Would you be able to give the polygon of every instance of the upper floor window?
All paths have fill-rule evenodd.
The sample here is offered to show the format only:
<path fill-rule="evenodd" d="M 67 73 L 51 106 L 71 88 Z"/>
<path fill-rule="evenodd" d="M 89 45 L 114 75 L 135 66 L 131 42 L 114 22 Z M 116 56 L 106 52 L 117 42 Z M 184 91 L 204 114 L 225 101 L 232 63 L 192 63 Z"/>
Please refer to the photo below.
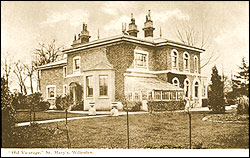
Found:
<path fill-rule="evenodd" d="M 92 79 L 93 81 L 93 76 L 87 76 L 86 79 L 87 95 L 87 97 L 93 97 L 93 84 L 92 81 L 93 83 Z"/>
<path fill-rule="evenodd" d="M 173 49 L 171 54 L 172 60 L 172 69 L 178 70 L 178 51 L 174 49 Z"/>
<path fill-rule="evenodd" d="M 67 93 L 67 85 L 65 83 L 63 86 L 63 95 L 64 97 Z"/>
<path fill-rule="evenodd" d="M 184 71 L 189 71 L 189 69 L 190 65 L 189 67 L 190 63 L 189 54 L 186 52 L 184 52 L 183 57 L 183 67 Z"/>
<path fill-rule="evenodd" d="M 80 71 L 80 58 L 81 57 L 77 56 L 73 58 L 73 73 L 79 73 Z"/>
<path fill-rule="evenodd" d="M 148 66 L 148 52 L 137 50 L 136 49 L 134 56 L 135 54 L 135 60 L 134 58 L 135 62 L 134 60 L 135 66 L 135 67 L 142 68 L 147 68 Z"/>
<path fill-rule="evenodd" d="M 176 77 L 172 79 L 172 84 L 178 87 L 179 87 L 179 81 L 177 77 Z"/>
<path fill-rule="evenodd" d="M 56 97 L 56 86 L 54 85 L 50 85 L 46 87 L 47 91 L 47 99 L 55 99 Z"/>
<path fill-rule="evenodd" d="M 63 76 L 66 77 L 67 75 L 67 67 L 65 65 L 63 68 Z"/>
<path fill-rule="evenodd" d="M 101 75 L 103 76 L 99 76 L 99 95 L 102 96 L 107 96 L 108 94 L 108 81 L 107 83 L 108 76 L 106 75 Z"/>
<path fill-rule="evenodd" d="M 194 58 L 194 72 L 197 73 L 198 73 L 198 57 L 196 55 Z"/>

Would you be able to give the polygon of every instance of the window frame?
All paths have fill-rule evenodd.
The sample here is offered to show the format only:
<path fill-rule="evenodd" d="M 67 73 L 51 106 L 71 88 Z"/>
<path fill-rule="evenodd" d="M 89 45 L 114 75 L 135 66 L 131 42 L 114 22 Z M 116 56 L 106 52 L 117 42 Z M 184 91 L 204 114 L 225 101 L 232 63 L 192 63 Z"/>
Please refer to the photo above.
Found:
<path fill-rule="evenodd" d="M 186 97 L 190 98 L 190 96 L 191 94 L 190 95 L 191 89 L 190 91 L 191 87 L 191 83 L 189 79 L 187 77 L 184 81 L 184 97 Z M 186 96 L 187 87 L 186 89 L 187 85 L 186 82 L 188 81 L 188 88 L 189 86 L 188 91 L 188 96 Z"/>
<path fill-rule="evenodd" d="M 199 98 L 199 87 L 200 85 L 198 81 L 196 79 L 194 82 L 194 86 L 193 84 L 194 88 L 193 86 L 194 90 L 193 97 L 195 98 Z M 196 87 L 197 89 L 197 93 L 196 92 Z M 197 95 L 196 97 L 196 93 Z M 197 84 L 196 85 L 196 83 L 197 83 Z"/>
<path fill-rule="evenodd" d="M 172 80 L 172 84 L 175 85 L 174 81 L 176 80 L 177 82 L 177 86 L 180 87 L 180 83 L 178 78 L 176 77 L 175 76 Z"/>
<path fill-rule="evenodd" d="M 46 93 L 47 99 L 56 99 L 56 85 L 47 85 L 46 88 Z M 49 93 L 48 89 L 49 91 L 49 88 L 54 88 L 54 97 L 50 97 Z"/>
<path fill-rule="evenodd" d="M 81 63 L 81 57 L 79 56 L 75 56 L 73 59 L 73 74 L 79 74 L 80 73 Z M 79 69 L 76 69 L 76 67 L 75 60 L 79 60 Z"/>
<path fill-rule="evenodd" d="M 134 68 L 148 69 L 148 62 L 149 56 L 148 58 L 149 53 L 145 51 L 139 50 L 135 50 L 134 53 Z M 146 59 L 145 66 L 144 65 L 140 66 L 142 65 L 137 65 L 137 54 L 145 55 L 146 56 L 145 61 Z"/>
<path fill-rule="evenodd" d="M 189 53 L 185 51 L 183 54 L 183 71 L 190 72 L 190 57 Z M 187 69 L 185 65 L 185 64 L 185 60 L 187 60 Z M 187 56 L 188 57 L 185 56 L 186 54 Z"/>
<path fill-rule="evenodd" d="M 63 69 L 63 77 L 66 78 L 67 76 L 67 66 L 64 66 Z"/>
<path fill-rule="evenodd" d="M 199 60 L 197 56 L 195 54 L 194 59 L 194 73 L 198 73 L 199 71 Z"/>
<path fill-rule="evenodd" d="M 64 84 L 63 87 L 63 96 L 66 96 L 67 94 L 67 84 Z"/>
<path fill-rule="evenodd" d="M 94 82 L 92 81 L 94 77 L 93 77 L 93 75 L 86 76 L 86 96 L 87 98 L 93 98 L 94 97 L 94 85 L 91 85 L 92 88 L 92 95 L 89 95 L 89 88 L 90 86 L 89 85 L 91 82 Z M 88 78 L 91 78 L 91 80 L 89 81 Z M 90 82 L 90 83 L 89 82 Z"/>
<path fill-rule="evenodd" d="M 99 97 L 108 97 L 108 75 L 99 75 Z M 101 77 L 105 77 L 106 78 L 106 82 L 107 86 L 106 84 L 107 89 L 106 90 L 106 94 L 105 95 L 101 95 L 101 84 L 100 86 Z"/>
<path fill-rule="evenodd" d="M 179 54 L 177 50 L 176 49 L 172 49 L 171 54 L 171 64 L 172 70 L 179 70 Z M 176 67 L 174 67 L 173 63 L 173 61 L 174 63 L 173 58 L 176 57 Z M 173 54 L 176 52 L 176 55 Z"/>

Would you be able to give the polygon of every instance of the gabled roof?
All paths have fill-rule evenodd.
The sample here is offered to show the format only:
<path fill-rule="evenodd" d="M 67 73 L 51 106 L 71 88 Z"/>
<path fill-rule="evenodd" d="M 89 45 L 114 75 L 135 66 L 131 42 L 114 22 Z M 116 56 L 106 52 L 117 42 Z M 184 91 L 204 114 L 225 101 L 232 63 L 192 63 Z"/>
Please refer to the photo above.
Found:
<path fill-rule="evenodd" d="M 128 41 L 141 44 L 155 47 L 159 46 L 168 45 L 177 46 L 175 47 L 183 48 L 203 53 L 206 50 L 199 48 L 195 47 L 186 45 L 182 43 L 173 41 L 163 38 L 159 38 L 155 39 L 151 38 L 140 38 L 123 34 L 115 36 L 114 36 L 97 40 L 91 41 L 87 43 L 82 44 L 78 46 L 69 48 L 68 49 L 64 49 L 63 52 L 67 53 L 71 53 L 77 51 L 86 49 L 99 46 L 108 44 L 121 41 Z"/>
<path fill-rule="evenodd" d="M 45 69 L 57 67 L 63 66 L 67 64 L 67 59 L 63 59 L 63 60 L 58 61 L 47 64 L 40 66 L 39 65 L 39 69 Z"/>
<path fill-rule="evenodd" d="M 113 69 L 113 66 L 109 63 L 107 61 L 103 61 L 99 63 L 94 66 L 89 68 L 83 71 L 97 70 L 109 70 Z"/>

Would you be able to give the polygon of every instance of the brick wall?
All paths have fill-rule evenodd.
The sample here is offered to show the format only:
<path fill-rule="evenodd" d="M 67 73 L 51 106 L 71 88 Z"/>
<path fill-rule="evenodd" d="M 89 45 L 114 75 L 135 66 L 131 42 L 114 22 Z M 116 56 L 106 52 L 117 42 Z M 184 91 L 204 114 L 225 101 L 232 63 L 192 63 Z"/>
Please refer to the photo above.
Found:
<path fill-rule="evenodd" d="M 41 70 L 41 81 L 40 79 L 41 85 L 41 90 L 42 96 L 44 100 L 47 100 L 46 91 L 46 86 L 51 85 L 55 85 L 56 87 L 56 95 L 58 95 L 62 94 L 63 90 L 62 91 L 63 81 L 63 71 L 62 67 L 56 67 L 58 68 L 54 68 L 43 70 Z M 48 100 L 49 102 L 54 103 L 54 100 Z"/>

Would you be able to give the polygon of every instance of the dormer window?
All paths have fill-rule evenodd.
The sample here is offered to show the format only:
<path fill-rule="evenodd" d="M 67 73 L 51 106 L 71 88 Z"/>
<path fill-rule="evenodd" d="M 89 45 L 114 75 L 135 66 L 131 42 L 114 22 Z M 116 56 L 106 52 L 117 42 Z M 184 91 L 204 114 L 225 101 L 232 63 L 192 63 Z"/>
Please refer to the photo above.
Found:
<path fill-rule="evenodd" d="M 172 58 L 172 69 L 174 70 L 178 70 L 178 51 L 174 49 L 173 49 L 171 54 Z"/>
<path fill-rule="evenodd" d="M 183 57 L 183 67 L 184 71 L 189 71 L 190 64 L 189 55 L 187 52 L 184 52 Z"/>
<path fill-rule="evenodd" d="M 172 84 L 175 86 L 179 87 L 179 79 L 176 77 L 172 79 Z"/>
<path fill-rule="evenodd" d="M 143 51 L 139 50 L 135 50 L 134 58 L 135 68 L 146 68 L 147 70 L 148 66 L 148 52 Z"/>
<path fill-rule="evenodd" d="M 73 60 L 73 73 L 80 73 L 80 57 L 78 56 L 76 57 L 74 57 Z"/>

